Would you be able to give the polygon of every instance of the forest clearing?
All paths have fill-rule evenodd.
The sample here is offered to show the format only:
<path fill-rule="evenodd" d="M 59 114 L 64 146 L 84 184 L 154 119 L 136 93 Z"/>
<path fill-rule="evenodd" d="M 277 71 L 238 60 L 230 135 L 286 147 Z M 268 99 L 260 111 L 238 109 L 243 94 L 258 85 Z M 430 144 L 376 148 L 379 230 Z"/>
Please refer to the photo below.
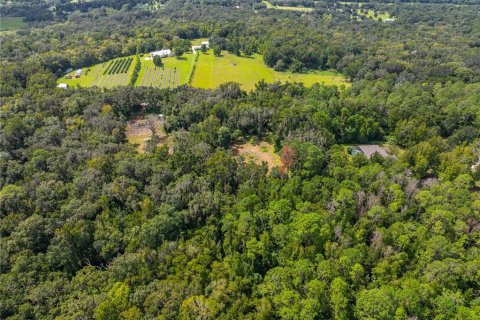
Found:
<path fill-rule="evenodd" d="M 164 120 L 159 116 L 151 114 L 145 117 L 141 116 L 137 116 L 128 122 L 125 131 L 128 143 L 135 145 L 138 153 L 144 153 L 148 147 L 148 144 L 151 139 L 156 139 L 154 143 L 154 147 L 166 144 L 171 146 L 171 141 L 170 136 L 165 133 L 164 128 Z"/>
<path fill-rule="evenodd" d="M 269 169 L 270 170 L 277 166 L 281 166 L 281 162 L 279 154 L 275 153 L 273 145 L 272 145 L 265 141 L 260 141 L 256 142 L 241 143 L 232 145 L 232 149 L 235 155 L 239 157 L 243 157 L 246 162 L 252 162 L 256 164 L 260 165 L 264 162 L 266 162 Z"/>
<path fill-rule="evenodd" d="M 243 90 L 251 90 L 255 88 L 255 84 L 263 79 L 268 83 L 277 82 L 300 82 L 308 86 L 318 83 L 333 85 L 349 85 L 344 76 L 337 71 L 311 71 L 303 73 L 296 73 L 288 71 L 277 71 L 265 65 L 262 54 L 255 54 L 248 56 L 240 56 L 223 51 L 220 56 L 215 56 L 212 49 L 206 52 L 184 53 L 180 58 L 168 57 L 162 59 L 162 66 L 155 66 L 152 59 L 146 55 L 140 56 L 141 67 L 134 85 L 162 88 L 175 88 L 182 85 L 190 84 L 194 87 L 209 89 L 213 89 L 226 82 L 238 82 Z M 70 88 L 78 85 L 82 87 L 96 86 L 104 88 L 109 88 L 128 85 L 133 74 L 134 62 L 127 65 L 126 61 L 134 60 L 135 55 L 116 59 L 87 68 L 87 72 L 75 78 L 75 71 L 70 72 L 56 82 L 67 84 Z"/>

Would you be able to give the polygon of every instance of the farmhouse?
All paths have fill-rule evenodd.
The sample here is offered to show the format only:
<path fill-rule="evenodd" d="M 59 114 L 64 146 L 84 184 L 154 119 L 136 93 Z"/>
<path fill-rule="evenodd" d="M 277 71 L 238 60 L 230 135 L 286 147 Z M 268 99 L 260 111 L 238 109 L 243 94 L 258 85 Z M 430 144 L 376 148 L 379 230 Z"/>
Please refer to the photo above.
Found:
<path fill-rule="evenodd" d="M 162 58 L 171 56 L 173 55 L 171 50 L 169 49 L 163 49 L 165 50 L 161 50 L 155 51 L 150 53 L 150 56 L 153 60 L 153 57 L 158 56 Z"/>
<path fill-rule="evenodd" d="M 200 43 L 202 44 L 200 45 L 205 45 L 208 50 L 209 46 L 209 41 L 204 41 Z"/>
<path fill-rule="evenodd" d="M 197 51 L 195 50 L 200 50 L 201 48 L 201 46 L 199 45 L 194 45 L 196 46 L 192 46 L 192 52 L 194 53 Z"/>
<path fill-rule="evenodd" d="M 389 156 L 385 149 L 378 145 L 358 145 L 351 150 L 351 154 L 354 156 L 360 154 L 360 153 L 364 154 L 367 158 L 370 158 L 374 153 L 378 153 L 380 155 L 384 157 L 385 157 Z"/>

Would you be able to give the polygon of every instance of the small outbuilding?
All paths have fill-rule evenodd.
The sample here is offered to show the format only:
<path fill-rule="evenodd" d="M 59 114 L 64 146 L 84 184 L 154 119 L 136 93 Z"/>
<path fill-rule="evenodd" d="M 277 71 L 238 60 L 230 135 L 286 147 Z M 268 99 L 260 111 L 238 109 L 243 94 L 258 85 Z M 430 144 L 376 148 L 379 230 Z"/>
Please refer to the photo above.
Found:
<path fill-rule="evenodd" d="M 61 83 L 57 85 L 57 88 L 63 89 L 67 89 L 68 87 L 69 86 L 65 83 Z"/>
<path fill-rule="evenodd" d="M 361 153 L 365 155 L 369 159 L 373 154 L 377 153 L 383 157 L 387 157 L 389 155 L 388 154 L 384 148 L 378 145 L 359 145 L 352 148 L 350 153 L 354 156 L 355 156 Z"/>
<path fill-rule="evenodd" d="M 79 78 L 80 76 L 83 72 L 83 70 L 82 69 L 78 69 L 75 73 L 75 78 Z"/>

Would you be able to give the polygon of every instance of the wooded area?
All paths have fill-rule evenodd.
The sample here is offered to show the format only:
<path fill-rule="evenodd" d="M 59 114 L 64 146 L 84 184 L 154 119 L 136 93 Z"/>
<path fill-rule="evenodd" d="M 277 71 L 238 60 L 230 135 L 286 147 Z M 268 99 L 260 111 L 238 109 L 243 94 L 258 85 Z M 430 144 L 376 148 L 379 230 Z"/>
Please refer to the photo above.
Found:
<path fill-rule="evenodd" d="M 371 19 L 356 20 L 340 2 L 318 2 L 310 13 L 262 8 L 260 2 L 171 0 L 157 10 L 144 9 L 145 2 L 130 1 L 119 7 L 100 8 L 97 1 L 79 3 L 87 9 L 33 23 L 29 29 L 0 34 L 0 319 L 480 319 L 480 5 L 474 0 L 456 3 L 369 3 L 378 13 L 388 11 L 396 20 L 390 23 Z M 185 85 L 169 89 L 127 85 L 115 88 L 55 88 L 67 68 L 79 68 L 168 47 L 184 47 L 191 39 L 208 38 L 212 48 L 244 57 L 262 53 L 266 65 L 278 71 L 301 72 L 335 69 L 351 80 L 351 87 L 316 84 L 258 82 L 250 93 L 231 81 L 209 91 Z M 150 131 L 140 150 L 127 140 L 126 129 L 143 118 Z M 353 154 L 350 149 L 359 144 L 382 144 L 390 156 Z M 257 152 L 269 152 L 273 160 L 262 165 L 241 156 L 246 144 Z M 115 72 L 133 69 L 139 61 L 122 59 Z M 44 8 L 44 1 L 26 3 Z"/>

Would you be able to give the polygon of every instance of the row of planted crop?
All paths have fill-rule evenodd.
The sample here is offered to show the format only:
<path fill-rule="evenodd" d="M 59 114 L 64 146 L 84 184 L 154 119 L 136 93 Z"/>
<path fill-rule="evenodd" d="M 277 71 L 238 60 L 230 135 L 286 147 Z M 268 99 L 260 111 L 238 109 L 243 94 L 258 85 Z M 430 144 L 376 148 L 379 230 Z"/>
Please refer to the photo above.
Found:
<path fill-rule="evenodd" d="M 108 67 L 104 70 L 103 75 L 111 75 L 119 73 L 126 73 L 128 70 L 134 58 L 130 57 L 129 58 L 121 59 L 116 60 L 111 62 Z"/>

